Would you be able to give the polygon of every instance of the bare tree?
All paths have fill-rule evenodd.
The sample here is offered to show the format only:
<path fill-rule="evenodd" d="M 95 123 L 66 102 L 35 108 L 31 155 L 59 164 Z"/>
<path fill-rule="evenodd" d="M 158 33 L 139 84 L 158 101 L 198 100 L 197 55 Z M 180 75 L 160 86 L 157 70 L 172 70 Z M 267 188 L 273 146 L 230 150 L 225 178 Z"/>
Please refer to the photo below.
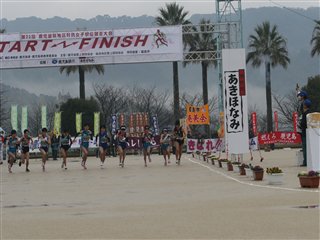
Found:
<path fill-rule="evenodd" d="M 171 112 L 168 108 L 168 102 L 169 96 L 168 91 L 162 92 L 157 92 L 155 87 L 148 89 L 134 87 L 130 91 L 130 104 L 129 104 L 131 112 L 146 112 L 151 115 L 157 115 L 159 124 L 160 127 L 169 125 L 171 120 Z"/>
<path fill-rule="evenodd" d="M 0 126 L 3 127 L 6 125 L 9 118 L 9 113 L 6 107 L 7 101 L 5 97 L 5 93 L 6 93 L 4 89 L 2 84 L 0 84 Z"/>
<path fill-rule="evenodd" d="M 292 130 L 293 124 L 293 112 L 297 111 L 299 107 L 299 102 L 297 97 L 296 96 L 296 91 L 291 91 L 290 93 L 284 96 L 277 95 L 273 94 L 273 98 L 275 103 L 275 108 L 278 112 L 279 120 L 279 125 L 283 128 L 290 130 Z"/>
<path fill-rule="evenodd" d="M 95 96 L 99 103 L 100 107 L 102 120 L 101 122 L 109 126 L 110 124 L 111 119 L 110 118 L 112 114 L 114 114 L 126 111 L 128 106 L 128 95 L 126 91 L 121 88 L 117 88 L 113 86 L 104 84 L 94 84 L 93 87 L 94 93 L 95 91 Z"/>
<path fill-rule="evenodd" d="M 30 132 L 34 135 L 32 136 L 36 136 L 38 135 L 41 128 L 41 104 L 37 103 L 39 104 L 34 104 L 31 109 L 30 113 L 28 117 L 28 121 L 30 128 L 29 126 Z"/>
<path fill-rule="evenodd" d="M 267 132 L 267 114 L 257 107 L 257 105 L 250 105 L 248 109 L 248 117 L 249 121 L 251 119 L 251 115 L 254 111 L 256 113 L 257 119 L 257 131 L 260 132 Z"/>

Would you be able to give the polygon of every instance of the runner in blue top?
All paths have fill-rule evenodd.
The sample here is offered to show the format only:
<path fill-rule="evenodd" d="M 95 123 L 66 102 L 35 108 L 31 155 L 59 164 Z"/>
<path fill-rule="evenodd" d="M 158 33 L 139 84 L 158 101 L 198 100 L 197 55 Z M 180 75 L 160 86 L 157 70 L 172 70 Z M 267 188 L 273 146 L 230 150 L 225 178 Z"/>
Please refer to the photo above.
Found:
<path fill-rule="evenodd" d="M 16 130 L 12 130 L 11 132 L 11 136 L 7 139 L 8 151 L 8 158 L 9 156 L 8 163 L 8 169 L 9 173 L 12 173 L 12 169 L 11 171 L 14 162 L 16 158 L 17 147 L 19 144 L 20 143 L 16 135 Z"/>
<path fill-rule="evenodd" d="M 144 157 L 145 167 L 147 167 L 147 156 L 149 161 L 150 163 L 151 161 L 151 156 L 150 158 L 152 142 L 154 141 L 152 133 L 149 131 L 149 127 L 147 124 L 144 128 L 143 138 L 142 139 L 143 147 L 143 151 Z"/>
<path fill-rule="evenodd" d="M 46 133 L 48 132 L 47 128 L 42 128 L 42 131 L 38 138 L 38 139 L 40 143 L 40 148 L 39 148 L 42 155 L 42 167 L 43 173 L 45 170 L 45 166 L 48 155 L 49 145 L 50 147 L 51 141 L 50 136 Z"/>
<path fill-rule="evenodd" d="M 120 129 L 115 136 L 116 144 L 119 156 L 119 165 L 120 167 L 124 167 L 124 161 L 126 156 L 127 140 L 126 132 L 126 128 L 124 125 L 120 127 Z"/>
<path fill-rule="evenodd" d="M 60 151 L 63 158 L 63 162 L 61 166 L 61 168 L 65 168 L 63 169 L 67 170 L 67 153 L 72 144 L 71 136 L 70 135 L 68 130 L 64 129 L 62 135 L 58 138 L 60 138 Z"/>
<path fill-rule="evenodd" d="M 92 133 L 89 129 L 89 125 L 87 122 L 84 126 L 84 128 L 81 132 L 81 141 L 82 159 L 81 166 L 85 169 L 87 169 L 86 165 L 87 155 L 88 157 L 89 142 L 91 138 L 92 140 Z"/>
<path fill-rule="evenodd" d="M 108 148 L 110 143 L 110 139 L 106 130 L 106 126 L 104 125 L 103 124 L 100 128 L 100 132 L 99 133 L 96 137 L 96 142 L 98 147 L 99 145 L 99 155 L 101 162 L 101 168 L 103 168 L 106 157 L 107 151 Z"/>
<path fill-rule="evenodd" d="M 163 165 L 167 166 L 167 159 L 169 164 L 170 162 L 170 147 L 171 137 L 169 133 L 168 135 L 168 129 L 166 128 L 164 128 L 161 134 L 160 139 L 161 149 L 165 162 L 165 164 Z"/>

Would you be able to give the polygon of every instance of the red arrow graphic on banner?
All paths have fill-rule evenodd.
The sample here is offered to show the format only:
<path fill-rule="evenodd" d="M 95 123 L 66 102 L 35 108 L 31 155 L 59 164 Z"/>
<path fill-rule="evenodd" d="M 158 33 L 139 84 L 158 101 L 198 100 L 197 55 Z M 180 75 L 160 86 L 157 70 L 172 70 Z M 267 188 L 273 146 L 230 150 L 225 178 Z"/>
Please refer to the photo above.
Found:
<path fill-rule="evenodd" d="M 61 42 L 57 44 L 52 45 L 51 48 L 56 47 L 59 45 L 63 44 L 63 48 L 66 48 L 72 45 L 74 45 L 78 43 L 79 42 L 74 42 L 70 44 L 66 44 L 66 41 L 62 41 L 64 42 Z"/>

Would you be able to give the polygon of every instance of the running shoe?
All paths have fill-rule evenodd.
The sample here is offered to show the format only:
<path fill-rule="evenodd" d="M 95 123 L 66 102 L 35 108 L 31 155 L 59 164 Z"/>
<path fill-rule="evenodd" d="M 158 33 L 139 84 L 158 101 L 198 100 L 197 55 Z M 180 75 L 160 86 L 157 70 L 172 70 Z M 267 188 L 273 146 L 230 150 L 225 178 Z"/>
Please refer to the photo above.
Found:
<path fill-rule="evenodd" d="M 30 171 L 27 167 L 26 172 L 30 172 Z"/>

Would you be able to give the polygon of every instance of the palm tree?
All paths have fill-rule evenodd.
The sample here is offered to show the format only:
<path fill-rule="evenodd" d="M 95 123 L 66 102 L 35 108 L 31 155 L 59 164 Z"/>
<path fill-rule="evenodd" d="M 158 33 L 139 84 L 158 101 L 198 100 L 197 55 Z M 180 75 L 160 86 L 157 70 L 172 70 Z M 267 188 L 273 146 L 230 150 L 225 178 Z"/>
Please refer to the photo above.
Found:
<path fill-rule="evenodd" d="M 192 26 L 193 34 L 188 38 L 189 52 L 190 52 L 187 57 L 189 59 L 196 59 L 200 56 L 201 59 L 205 59 L 211 56 L 213 54 L 209 52 L 214 52 L 217 48 L 216 44 L 216 40 L 213 35 L 213 26 L 209 20 L 201 19 L 199 23 L 199 27 Z M 216 64 L 216 62 L 211 60 L 200 60 L 198 61 L 194 60 L 190 62 L 184 62 L 184 66 L 190 63 L 197 63 L 195 64 L 201 63 L 202 75 L 203 102 L 204 104 L 208 104 L 208 82 L 207 77 L 208 67 L 213 64 Z M 208 135 L 210 133 L 210 129 L 209 125 L 205 127 L 205 131 Z"/>
<path fill-rule="evenodd" d="M 195 59 L 200 55 L 201 59 L 205 59 L 209 57 L 212 53 L 208 52 L 213 52 L 217 50 L 216 44 L 216 40 L 213 36 L 213 26 L 209 20 L 201 19 L 199 23 L 199 29 L 193 25 L 192 30 L 194 32 L 188 40 L 189 50 L 189 56 L 186 58 Z M 203 103 L 206 104 L 208 103 L 208 90 L 207 71 L 209 66 L 216 63 L 215 61 L 205 60 L 200 60 L 198 61 L 194 60 L 190 62 L 184 62 L 184 66 L 190 63 L 197 63 L 195 64 L 201 63 L 202 71 L 202 76 L 203 98 Z M 198 54 L 195 52 L 199 52 Z"/>
<path fill-rule="evenodd" d="M 71 73 L 75 73 L 77 70 L 79 74 L 80 92 L 80 99 L 85 99 L 85 72 L 89 72 L 90 73 L 94 70 L 96 70 L 98 74 L 104 74 L 104 69 L 103 65 L 83 65 L 79 66 L 63 66 L 59 68 L 60 73 L 63 73 L 65 71 L 67 76 L 71 75 L 69 74 Z"/>
<path fill-rule="evenodd" d="M 271 86 L 270 68 L 279 65 L 286 69 L 288 64 L 290 60 L 288 56 L 287 45 L 286 41 L 279 33 L 276 25 L 271 27 L 269 22 L 263 22 L 262 25 L 258 25 L 255 29 L 255 35 L 250 35 L 249 38 L 249 53 L 248 51 L 246 62 L 251 62 L 253 67 L 259 67 L 263 63 L 265 64 L 266 84 L 266 92 L 267 114 L 267 131 L 269 132 L 273 131 L 272 114 Z"/>
<path fill-rule="evenodd" d="M 312 57 L 316 55 L 314 54 L 320 55 L 320 20 L 316 21 L 314 22 L 316 22 L 316 26 L 314 28 L 312 36 L 311 43 L 312 45 L 314 42 L 314 45 L 311 52 Z"/>
<path fill-rule="evenodd" d="M 186 20 L 186 16 L 188 15 L 188 11 L 184 11 L 184 8 L 179 6 L 177 3 L 169 3 L 167 4 L 166 4 L 165 8 L 161 8 L 159 9 L 160 15 L 155 18 L 156 23 L 160 26 L 175 25 L 181 25 L 191 24 L 190 20 Z M 173 84 L 174 106 L 174 116 L 175 120 L 179 119 L 180 117 L 179 104 L 179 88 L 178 67 L 178 62 L 173 62 Z M 185 39 L 183 39 L 184 41 L 185 43 Z"/>

